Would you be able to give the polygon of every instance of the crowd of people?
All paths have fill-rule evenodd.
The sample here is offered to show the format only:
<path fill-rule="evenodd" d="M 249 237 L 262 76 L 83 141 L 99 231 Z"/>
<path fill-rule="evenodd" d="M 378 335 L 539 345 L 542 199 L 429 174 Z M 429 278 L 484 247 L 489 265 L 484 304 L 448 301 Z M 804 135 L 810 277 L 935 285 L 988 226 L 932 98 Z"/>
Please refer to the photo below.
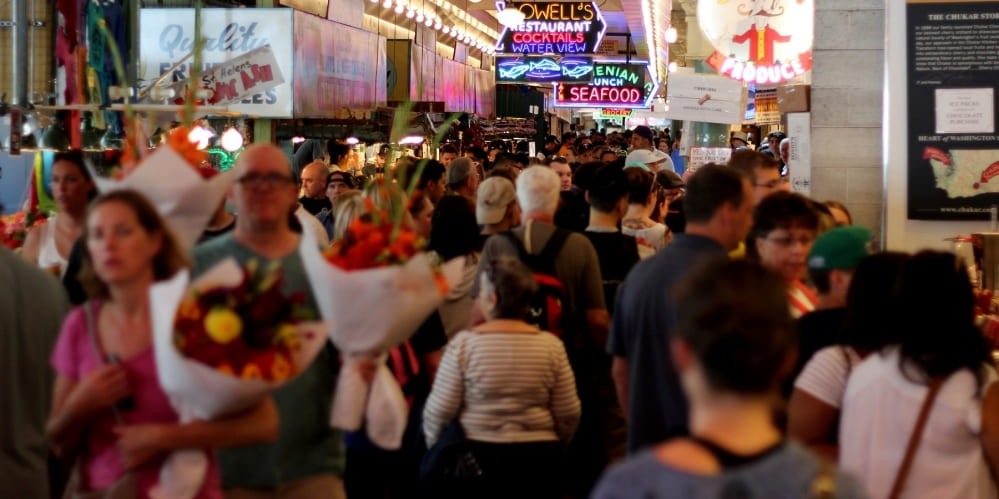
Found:
<path fill-rule="evenodd" d="M 778 158 L 740 147 L 725 165 L 709 164 L 686 176 L 671 137 L 640 127 L 627 133 L 574 134 L 546 143 L 540 160 L 500 142 L 464 152 L 447 145 L 436 162 L 379 151 L 376 165 L 365 165 L 345 144 L 305 145 L 291 157 L 271 144 L 250 145 L 236 159 L 237 178 L 197 247 L 182 250 L 153 206 L 134 190 L 98 194 L 78 152 L 55 155 L 50 186 L 60 213 L 32 230 L 20 256 L 0 247 L 0 346 L 5 382 L 0 385 L 0 497 L 148 496 L 168 451 L 194 447 L 212 450 L 208 475 L 196 497 L 264 498 L 547 497 L 885 497 L 996 498 L 999 469 L 999 387 L 989 345 L 974 323 L 975 296 L 965 268 L 949 253 L 926 251 L 913 254 L 871 252 L 871 231 L 853 225 L 842 203 L 816 201 L 786 190 Z M 404 203 L 406 222 L 443 261 L 464 256 L 462 274 L 440 305 L 386 361 L 406 397 L 409 414 L 401 449 L 382 449 L 363 432 L 340 432 L 328 424 L 338 372 L 348 367 L 370 382 L 376 361 L 347 362 L 330 342 L 306 370 L 263 402 L 224 420 L 181 422 L 156 377 L 148 287 L 186 267 L 197 277 L 223 258 L 280 265 L 287 294 L 302 293 L 307 308 L 319 309 L 299 247 L 305 241 L 325 247 L 343 238 L 349 224 L 383 201 Z M 411 200 L 391 183 L 418 187 Z M 357 303 L 376 315 L 379 303 Z"/>

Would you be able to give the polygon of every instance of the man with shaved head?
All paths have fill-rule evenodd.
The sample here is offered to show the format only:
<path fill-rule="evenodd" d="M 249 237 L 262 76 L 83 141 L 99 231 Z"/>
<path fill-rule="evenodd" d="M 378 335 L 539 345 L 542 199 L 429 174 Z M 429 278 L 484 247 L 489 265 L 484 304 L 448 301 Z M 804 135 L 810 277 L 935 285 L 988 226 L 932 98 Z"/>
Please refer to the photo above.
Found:
<path fill-rule="evenodd" d="M 324 209 L 331 210 L 332 206 L 330 201 L 326 195 L 326 184 L 329 172 L 323 161 L 315 161 L 307 165 L 302 171 L 301 177 L 303 197 L 299 199 L 299 203 L 312 215 L 316 215 Z"/>
<path fill-rule="evenodd" d="M 345 493 L 341 477 L 346 466 L 341 433 L 331 428 L 328 422 L 338 365 L 337 352 L 328 343 L 312 364 L 273 395 L 279 412 L 281 424 L 279 439 L 274 443 L 219 450 L 218 457 L 226 498 L 289 497 L 345 498 Z M 285 294 L 303 293 L 306 298 L 305 304 L 319 320 L 318 308 L 298 250 L 302 237 L 291 227 L 298 189 L 287 159 L 282 151 L 273 145 L 251 145 L 237 158 L 236 167 L 239 175 L 229 197 L 237 209 L 236 227 L 233 231 L 197 246 L 192 252 L 193 273 L 196 277 L 227 257 L 235 258 L 242 266 L 254 260 L 262 269 L 276 263 L 282 270 Z"/>

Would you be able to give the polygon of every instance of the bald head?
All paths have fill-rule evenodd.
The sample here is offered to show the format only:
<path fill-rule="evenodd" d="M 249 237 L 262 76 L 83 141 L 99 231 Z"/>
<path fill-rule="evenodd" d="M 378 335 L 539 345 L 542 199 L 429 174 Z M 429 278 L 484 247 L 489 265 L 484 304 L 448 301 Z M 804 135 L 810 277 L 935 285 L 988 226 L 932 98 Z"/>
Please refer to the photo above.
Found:
<path fill-rule="evenodd" d="M 245 170 L 248 164 L 269 163 L 286 171 L 291 172 L 291 166 L 288 159 L 283 151 L 273 144 L 251 144 L 239 155 L 235 163 L 236 167 Z"/>
<path fill-rule="evenodd" d="M 321 199 L 325 197 L 326 181 L 328 174 L 327 169 L 323 162 L 317 160 L 307 165 L 302 171 L 301 178 L 305 197 L 316 199 Z"/>

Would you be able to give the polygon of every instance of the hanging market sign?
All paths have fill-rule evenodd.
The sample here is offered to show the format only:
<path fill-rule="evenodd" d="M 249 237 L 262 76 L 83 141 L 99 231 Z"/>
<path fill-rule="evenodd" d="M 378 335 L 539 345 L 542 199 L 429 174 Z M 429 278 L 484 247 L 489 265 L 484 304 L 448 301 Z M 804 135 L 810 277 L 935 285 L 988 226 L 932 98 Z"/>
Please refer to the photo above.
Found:
<path fill-rule="evenodd" d="M 276 71 L 271 71 L 270 78 L 293 74 L 293 39 L 287 35 L 293 30 L 292 14 L 296 11 L 287 8 L 227 9 L 210 9 L 201 10 L 201 35 L 205 42 L 201 58 L 203 75 L 216 74 L 210 70 L 217 66 L 226 66 L 250 52 L 269 45 Z M 168 84 L 189 78 L 193 58 L 184 59 L 194 48 L 195 9 L 173 8 L 160 9 L 144 8 L 140 10 L 139 44 L 141 79 L 148 84 L 164 76 L 163 82 Z M 234 94 L 223 88 L 229 110 L 252 116 L 283 118 L 292 118 L 292 84 L 285 78 L 279 78 L 285 81 L 275 85 L 257 85 L 266 82 L 268 74 L 261 72 L 259 63 L 257 73 L 253 73 L 251 62 L 249 92 L 238 91 Z M 169 76 L 163 74 L 183 61 Z M 231 80 L 220 73 L 227 85 Z M 212 89 L 219 93 L 213 84 Z"/>
<path fill-rule="evenodd" d="M 593 80 L 587 84 L 555 83 L 554 102 L 555 107 L 618 108 L 649 108 L 652 100 L 659 88 L 658 82 L 652 79 L 646 62 L 637 62 L 597 61 L 594 65 Z"/>
<path fill-rule="evenodd" d="M 631 109 L 606 108 L 602 108 L 599 114 L 599 118 L 604 119 L 611 119 L 630 118 L 635 110 Z"/>
<path fill-rule="evenodd" d="M 812 48 L 814 29 L 814 0 L 699 0 L 697 15 L 701 30 L 716 50 L 707 58 L 707 63 L 719 73 L 736 80 L 763 85 L 775 84 L 804 75 L 812 66 Z"/>
<path fill-rule="evenodd" d="M 594 68 L 593 58 L 589 56 L 573 56 L 560 58 L 548 56 L 509 57 L 499 56 L 496 63 L 496 82 L 501 83 L 551 83 L 555 82 L 574 83 L 592 81 Z"/>
<path fill-rule="evenodd" d="M 509 4 L 525 15 L 524 21 L 514 28 L 504 28 L 496 46 L 497 52 L 519 54 L 592 54 L 600 44 L 607 27 L 600 11 L 595 2 L 553 2 L 551 3 L 533 3 Z"/>

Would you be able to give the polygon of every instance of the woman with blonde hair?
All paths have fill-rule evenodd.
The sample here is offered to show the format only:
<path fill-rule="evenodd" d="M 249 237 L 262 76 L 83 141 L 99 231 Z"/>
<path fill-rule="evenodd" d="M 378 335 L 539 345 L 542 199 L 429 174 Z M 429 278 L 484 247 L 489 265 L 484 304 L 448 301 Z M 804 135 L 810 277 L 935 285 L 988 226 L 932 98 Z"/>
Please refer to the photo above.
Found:
<path fill-rule="evenodd" d="M 56 454 L 65 457 L 80 452 L 68 494 L 103 492 L 147 497 L 151 487 L 157 483 L 160 466 L 168 453 L 176 449 L 234 446 L 277 439 L 279 417 L 270 398 L 244 413 L 216 421 L 198 421 L 182 424 L 160 385 L 153 353 L 149 288 L 155 281 L 169 278 L 188 264 L 178 245 L 149 201 L 136 191 L 122 190 L 99 196 L 90 207 L 84 228 L 84 265 L 80 276 L 90 300 L 71 312 L 64 324 L 50 361 L 57 372 L 47 434 Z M 222 497 L 217 467 L 212 455 L 208 474 L 197 497 Z"/>

